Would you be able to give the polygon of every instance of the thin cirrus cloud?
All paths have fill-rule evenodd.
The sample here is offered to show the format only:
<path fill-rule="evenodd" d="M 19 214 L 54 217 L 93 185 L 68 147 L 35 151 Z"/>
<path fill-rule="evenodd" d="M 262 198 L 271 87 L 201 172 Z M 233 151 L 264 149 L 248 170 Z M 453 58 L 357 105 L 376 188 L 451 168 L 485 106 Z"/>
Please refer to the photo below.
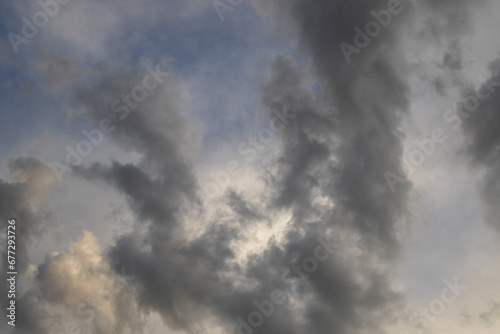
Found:
<path fill-rule="evenodd" d="M 431 105 L 454 104 L 465 109 L 472 95 L 485 91 L 465 73 L 468 54 L 464 46 L 477 31 L 479 12 L 499 10 L 494 4 L 459 1 L 352 1 L 254 0 L 242 7 L 233 3 L 222 15 L 219 2 L 101 1 L 70 2 L 59 6 L 59 11 L 28 43 L 2 57 L 3 78 L 9 82 L 8 70 L 23 78 L 28 89 L 10 88 L 27 98 L 31 89 L 38 98 L 25 104 L 43 101 L 48 121 L 29 123 L 36 140 L 9 139 L 19 152 L 0 155 L 7 168 L 0 181 L 0 220 L 17 219 L 18 290 L 16 327 L 2 323 L 8 333 L 162 333 L 363 333 L 462 332 L 493 333 L 498 329 L 498 296 L 493 283 L 500 273 L 491 266 L 498 258 L 498 220 L 498 89 L 498 59 L 475 65 L 489 71 L 483 83 L 492 90 L 470 111 L 447 115 L 460 125 L 449 131 L 449 118 L 443 118 L 442 131 L 450 140 L 435 146 L 418 167 L 406 154 L 414 136 L 434 130 L 421 127 L 436 118 Z M 460 248 L 454 240 L 444 240 L 430 257 L 430 249 L 452 225 L 457 227 L 451 234 L 458 240 L 471 233 L 469 246 Z M 439 180 L 440 205 L 426 203 L 437 183 L 424 181 L 446 173 L 450 176 Z M 21 17 L 40 9 L 35 5 L 1 5 Z M 424 77 L 434 78 L 421 101 L 416 99 L 415 86 Z M 102 200 L 62 207 L 76 193 Z M 30 116 L 13 97 L 4 96 L 5 105 L 21 111 L 17 118 Z M 462 177 L 478 191 L 449 195 L 465 189 L 452 183 Z M 145 82 L 155 67 L 163 72 L 152 90 Z M 3 18 L 2 31 L 20 29 L 19 22 Z M 244 147 L 253 159 L 242 153 L 241 141 L 247 133 L 256 134 Z M 100 227 L 118 223 L 116 233 L 109 235 Z M 0 301 L 7 308 L 7 286 L 2 285 Z M 454 216 L 467 213 L 469 219 L 453 225 Z M 289 117 L 275 130 L 277 114 Z M 210 186 L 220 187 L 220 193 L 207 195 Z M 264 133 L 272 133 L 274 139 L 266 146 Z M 6 249 L 2 248 L 2 268 L 6 268 Z M 255 80 L 255 71 L 263 71 L 262 80 Z M 5 33 L 1 45 L 10 45 Z M 13 117 L 5 110 L 2 120 Z M 468 205 L 458 203 L 469 197 Z"/>

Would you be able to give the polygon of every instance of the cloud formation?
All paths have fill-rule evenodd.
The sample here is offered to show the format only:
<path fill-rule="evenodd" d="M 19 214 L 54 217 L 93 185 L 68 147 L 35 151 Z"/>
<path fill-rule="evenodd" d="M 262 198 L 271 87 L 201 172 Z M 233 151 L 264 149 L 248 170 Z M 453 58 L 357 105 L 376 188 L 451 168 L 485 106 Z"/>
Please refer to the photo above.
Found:
<path fill-rule="evenodd" d="M 221 24 L 209 3 L 173 1 L 169 9 L 180 13 L 178 18 L 170 12 L 162 19 L 163 2 L 150 1 L 152 8 L 131 2 L 84 1 L 69 8 L 31 44 L 41 58 L 27 71 L 43 83 L 38 92 L 58 101 L 56 125 L 65 125 L 65 143 L 46 150 L 26 150 L 53 161 L 52 166 L 38 158 L 22 155 L 10 160 L 8 178 L 0 181 L 0 220 L 19 219 L 17 262 L 23 288 L 19 295 L 18 327 L 9 329 L 14 333 L 43 333 L 80 331 L 84 333 L 149 333 L 153 315 L 159 315 L 164 330 L 181 333 L 334 333 L 338 334 L 391 333 L 414 325 L 407 318 L 417 302 L 430 306 L 425 300 L 434 287 L 425 286 L 426 295 L 409 298 L 415 267 L 438 260 L 428 259 L 407 269 L 408 249 L 424 249 L 428 244 L 420 240 L 415 247 L 409 239 L 425 224 L 418 221 L 429 203 L 420 204 L 414 183 L 436 171 L 426 166 L 416 178 L 407 174 L 403 157 L 410 135 L 404 131 L 424 118 L 412 110 L 423 101 L 415 101 L 412 88 L 421 71 L 429 71 L 435 102 L 451 99 L 456 89 L 463 90 L 462 109 L 456 119 L 465 139 L 462 155 L 471 161 L 473 170 L 485 171 L 481 191 L 485 222 L 500 231 L 498 201 L 500 168 L 498 118 L 499 89 L 498 60 L 491 63 L 485 89 L 467 86 L 462 39 L 473 31 L 473 6 L 465 0 L 374 0 L 253 0 L 251 6 L 236 6 L 230 14 L 251 22 L 250 29 L 274 29 L 272 44 L 291 38 L 297 47 L 271 48 L 266 83 L 254 88 L 260 95 L 240 117 L 255 120 L 253 126 L 215 117 L 209 122 L 225 124 L 219 128 L 198 124 L 201 112 L 219 116 L 207 105 L 193 112 L 193 95 L 203 95 L 190 80 L 195 62 L 172 30 L 189 39 L 191 35 L 176 26 L 191 23 L 200 35 L 208 21 Z M 123 214 L 131 227 L 108 238 L 79 225 L 80 233 L 63 250 L 46 252 L 44 260 L 33 265 L 28 254 L 44 248 L 34 243 L 67 208 L 52 213 L 48 204 L 55 186 L 70 198 L 73 191 L 92 197 L 96 188 L 107 191 L 103 206 L 123 202 Z M 206 171 L 214 171 L 199 149 L 213 149 L 220 128 L 230 127 L 238 135 L 287 113 L 294 114 L 275 135 L 276 139 L 262 151 L 249 141 L 244 145 L 255 148 L 252 159 L 241 168 L 245 183 L 225 179 L 226 189 L 213 199 L 202 195 L 201 182 Z M 486 311 L 474 312 L 484 326 L 495 326 L 499 305 L 493 301 Z M 428 44 L 431 61 L 415 59 L 406 46 Z M 103 225 L 108 223 L 103 208 L 94 208 L 85 216 Z M 233 48 L 218 41 L 208 39 L 220 55 Z M 489 94 L 472 109 L 469 96 Z M 150 20 L 159 31 L 139 29 Z M 388 183 L 387 172 L 398 177 L 394 184 Z M 440 233 L 454 236 L 444 223 Z M 7 305 L 6 290 L 2 287 L 2 305 Z M 139 46 L 135 51 L 122 55 L 122 50 Z M 166 44 L 176 56 L 167 58 Z M 95 40 L 91 35 L 96 31 L 103 31 Z M 148 50 L 152 58 L 141 57 Z M 122 11 L 106 11 L 121 6 Z"/>
<path fill-rule="evenodd" d="M 500 131 L 496 125 L 500 117 L 498 110 L 500 103 L 500 79 L 498 61 L 495 61 L 490 65 L 491 75 L 478 90 L 473 92 L 486 98 L 481 101 L 477 99 L 473 101 L 469 99 L 462 101 L 459 117 L 463 123 L 461 128 L 466 139 L 464 151 L 472 161 L 473 165 L 483 168 L 485 171 L 481 192 L 485 206 L 484 218 L 493 227 L 498 230 L 500 229 L 499 211 L 497 203 L 500 192 L 499 175 L 500 177 L 500 158 L 498 150 L 498 146 L 500 142 Z"/>

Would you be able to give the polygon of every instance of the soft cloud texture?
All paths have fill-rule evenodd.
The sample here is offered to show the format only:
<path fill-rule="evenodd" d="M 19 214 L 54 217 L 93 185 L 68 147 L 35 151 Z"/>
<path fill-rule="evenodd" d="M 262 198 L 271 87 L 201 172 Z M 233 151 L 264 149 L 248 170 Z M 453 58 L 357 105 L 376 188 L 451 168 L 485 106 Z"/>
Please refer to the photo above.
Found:
<path fill-rule="evenodd" d="M 461 111 L 452 120 L 434 112 L 445 104 L 467 108 L 468 98 L 485 92 L 466 73 L 468 58 L 466 43 L 477 27 L 477 13 L 494 4 L 445 0 L 399 1 L 327 0 L 255 0 L 227 11 L 221 23 L 210 1 L 88 1 L 69 3 L 22 50 L 18 57 L 3 56 L 6 82 L 29 105 L 44 101 L 36 120 L 28 125 L 39 137 L 51 139 L 26 146 L 15 138 L 19 153 L 0 155 L 9 168 L 0 182 L 0 220 L 17 219 L 18 320 L 11 333 L 43 333 L 80 331 L 84 333 L 277 333 L 396 334 L 424 329 L 433 333 L 462 332 L 473 327 L 479 333 L 494 333 L 498 328 L 499 303 L 492 282 L 499 274 L 489 269 L 499 253 L 487 230 L 500 230 L 498 203 L 500 171 L 498 117 L 498 59 L 477 65 L 487 68 L 487 96 L 468 112 Z M 443 297 L 443 283 L 460 276 L 468 290 L 449 303 Z M 12 13 L 25 16 L 40 8 L 24 2 L 4 6 Z M 424 136 L 439 127 L 447 139 L 430 150 Z M 87 222 L 76 222 L 83 212 L 95 224 L 117 224 L 111 237 Z M 424 162 L 409 169 L 407 151 L 420 149 Z M 455 183 L 476 184 L 480 174 L 479 197 Z M 24 110 L 17 98 L 5 96 L 8 109 Z M 378 33 L 369 32 L 369 24 L 389 16 Z M 53 203 L 67 203 L 67 198 L 88 198 L 68 208 Z M 221 190 L 214 196 L 206 195 L 209 182 Z M 11 79 L 10 71 L 26 77 L 25 82 Z M 435 303 L 442 303 L 447 312 L 433 312 Z M 11 19 L 1 29 L 20 28 Z M 2 284 L 2 305 L 7 305 L 6 290 Z M 237 172 L 229 171 L 228 163 L 237 162 Z M 283 302 L 273 301 L 278 291 Z M 467 247 L 456 244 L 468 239 Z M 255 81 L 255 70 L 263 76 Z M 430 311 L 436 319 L 424 317 Z"/>

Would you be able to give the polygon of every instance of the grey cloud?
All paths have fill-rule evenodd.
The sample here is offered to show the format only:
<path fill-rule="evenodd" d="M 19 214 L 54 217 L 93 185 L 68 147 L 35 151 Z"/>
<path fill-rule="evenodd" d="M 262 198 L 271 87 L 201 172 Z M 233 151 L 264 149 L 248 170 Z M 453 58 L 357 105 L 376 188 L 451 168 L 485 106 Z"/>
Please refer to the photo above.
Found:
<path fill-rule="evenodd" d="M 29 291 L 17 300 L 17 313 L 16 326 L 13 330 L 14 333 L 19 334 L 30 334 L 35 333 L 46 334 L 51 333 L 47 327 L 49 323 L 47 320 L 50 315 L 46 303 L 38 291 Z"/>
<path fill-rule="evenodd" d="M 160 179 L 152 179 L 149 175 L 139 168 L 130 164 L 123 165 L 115 161 L 110 167 L 99 164 L 95 164 L 86 169 L 79 167 L 74 168 L 74 175 L 86 178 L 97 182 L 102 181 L 117 188 L 121 192 L 127 195 L 130 207 L 136 212 L 139 220 L 172 227 L 176 225 L 176 219 L 175 214 L 178 209 L 178 203 L 177 198 L 184 194 L 177 189 L 179 179 L 174 179 L 170 184 L 168 180 Z"/>
<path fill-rule="evenodd" d="M 347 244 L 340 244 L 335 247 L 334 254 L 327 262 L 319 263 L 318 269 L 309 275 L 302 268 L 302 273 L 309 276 L 302 280 L 293 271 L 294 266 L 303 265 L 303 259 L 313 255 L 318 243 L 317 239 L 319 235 L 328 236 L 323 221 L 309 223 L 305 226 L 294 225 L 294 229 L 287 232 L 285 245 L 273 243 L 261 256 L 254 257 L 249 266 L 248 275 L 262 281 L 263 276 L 269 287 L 279 289 L 285 292 L 289 300 L 285 306 L 279 306 L 283 323 L 281 329 L 286 331 L 285 323 L 292 323 L 293 333 L 314 332 L 329 332 L 349 333 L 359 331 L 366 327 L 376 330 L 383 327 L 387 320 L 400 307 L 404 307 L 401 295 L 391 290 L 385 273 L 377 272 L 370 263 L 371 259 L 363 255 L 353 257 L 343 253 L 352 250 Z M 262 329 L 262 333 L 275 333 L 277 324 Z M 302 312 L 291 306 L 292 302 L 303 303 Z M 353 277 L 364 277 L 366 285 Z M 360 266 L 353 266 L 356 262 Z"/>
<path fill-rule="evenodd" d="M 142 242 L 131 236 L 122 237 L 110 251 L 110 258 L 115 268 L 123 267 L 135 277 L 141 304 L 158 311 L 169 325 L 175 328 L 182 328 L 192 332 L 200 324 L 199 319 L 206 319 L 211 311 L 208 306 L 213 309 L 218 307 L 215 298 L 222 298 L 231 293 L 231 282 L 219 276 L 224 269 L 226 260 L 232 258 L 232 253 L 227 244 L 228 239 L 231 235 L 230 231 L 215 227 L 199 239 L 188 245 L 183 242 L 181 246 L 165 239 L 162 246 L 155 244 L 150 252 L 143 250 Z"/>
<path fill-rule="evenodd" d="M 197 181 L 186 153 L 189 149 L 188 128 L 182 114 L 182 102 L 173 78 L 166 78 L 162 85 L 121 120 L 119 113 L 110 113 L 109 107 L 113 100 L 128 92 L 143 79 L 139 73 L 102 72 L 102 79 L 86 88 L 77 88 L 74 93 L 76 103 L 84 108 L 96 128 L 103 117 L 113 118 L 116 130 L 108 137 L 124 151 L 142 154 L 139 164 L 103 163 L 74 167 L 74 175 L 93 182 L 110 185 L 126 198 L 137 222 L 133 233 L 120 236 L 108 250 L 107 256 L 114 271 L 119 274 L 122 268 L 134 278 L 132 284 L 139 309 L 158 311 L 169 326 L 191 332 L 207 332 L 211 320 L 233 332 L 238 316 L 245 318 L 255 309 L 251 302 L 268 299 L 271 289 L 286 291 L 289 303 L 276 307 L 276 313 L 258 329 L 258 333 L 359 333 L 367 330 L 382 333 L 385 324 L 395 321 L 404 305 L 404 297 L 391 286 L 390 270 L 378 265 L 378 261 L 396 261 L 403 247 L 397 233 L 405 228 L 411 184 L 407 181 L 399 183 L 393 193 L 386 183 L 384 172 L 402 170 L 402 135 L 400 128 L 409 106 L 404 57 L 398 48 L 405 21 L 413 12 L 412 7 L 393 18 L 393 22 L 348 64 L 339 47 L 340 43 L 353 41 L 355 26 L 363 27 L 372 18 L 369 11 L 387 8 L 387 1 L 276 1 L 259 2 L 260 8 L 280 8 L 272 13 L 274 19 L 291 25 L 298 35 L 305 52 L 312 57 L 312 74 L 296 66 L 290 58 L 279 54 L 272 66 L 271 79 L 262 92 L 261 104 L 265 109 L 289 110 L 297 116 L 282 132 L 283 149 L 266 175 L 266 190 L 269 200 L 256 209 L 240 195 L 232 192 L 224 199 L 234 215 L 217 214 L 215 219 L 199 218 L 198 226 L 203 230 L 194 241 L 183 229 L 183 216 L 177 205 L 183 201 L 199 202 Z M 246 267 L 235 262 L 236 244 L 242 239 L 246 226 L 237 222 L 254 220 L 287 209 L 293 214 L 281 243 L 272 238 L 259 255 L 251 256 Z M 316 251 L 318 237 L 329 236 L 333 233 L 360 236 L 364 242 L 361 246 L 350 246 L 338 250 L 303 281 L 291 273 L 284 281 L 283 274 Z M 40 270 L 39 281 L 44 285 L 47 299 L 64 300 L 66 289 L 49 290 L 49 269 L 63 261 L 56 256 L 47 260 Z M 314 203 L 316 193 L 327 199 L 330 205 L 321 206 Z M 445 17 L 443 6 L 452 2 L 441 1 L 439 5 L 427 2 Z M 311 87 L 313 82 L 322 89 L 319 94 Z"/>
<path fill-rule="evenodd" d="M 258 208 L 254 205 L 245 199 L 239 194 L 233 190 L 230 190 L 227 196 L 228 198 L 228 204 L 231 208 L 242 220 L 242 222 L 260 220 L 265 217 L 260 213 Z"/>
<path fill-rule="evenodd" d="M 339 47 L 341 42 L 351 42 L 354 37 L 353 27 L 363 27 L 370 19 L 371 9 L 385 9 L 386 2 L 338 1 L 324 1 L 312 3 L 306 1 L 274 2 L 265 6 L 280 8 L 275 14 L 280 19 L 289 15 L 303 45 L 312 56 L 314 73 L 321 88 L 320 97 L 311 90 L 311 81 L 305 71 L 294 66 L 292 60 L 279 55 L 273 63 L 271 81 L 264 87 L 261 103 L 265 108 L 281 110 L 287 107 L 296 115 L 295 124 L 283 132 L 284 149 L 273 168 L 274 172 L 268 180 L 273 200 L 271 209 L 291 208 L 293 215 L 284 244 L 280 245 L 283 251 L 265 252 L 266 256 L 255 260 L 248 269 L 258 277 L 264 277 L 282 287 L 265 268 L 286 270 L 296 253 L 304 256 L 313 252 L 317 237 L 328 234 L 328 230 L 353 231 L 365 238 L 369 251 L 375 250 L 385 258 L 394 259 L 399 252 L 398 226 L 407 213 L 407 199 L 410 188 L 409 182 L 403 182 L 394 193 L 389 190 L 383 176 L 386 170 L 401 170 L 402 136 L 398 128 L 405 116 L 408 103 L 405 79 L 400 77 L 394 64 L 404 65 L 404 59 L 390 51 L 398 47 L 398 30 L 404 17 L 410 14 L 411 10 L 394 18 L 390 28 L 374 39 L 349 65 Z M 293 296 L 299 300 L 308 296 L 300 322 L 292 320 L 297 332 L 321 332 L 353 333 L 368 329 L 380 332 L 384 325 L 393 318 L 404 305 L 402 296 L 392 289 L 388 274 L 378 272 L 369 266 L 370 258 L 368 252 L 356 259 L 365 265 L 358 267 L 344 266 L 340 256 L 321 266 Z M 315 206 L 312 201 L 317 192 L 332 201 L 334 208 L 332 212 Z M 355 280 L 356 275 L 363 277 L 371 284 L 364 286 Z M 291 315 L 298 310 L 289 309 Z M 273 332 L 262 328 L 263 333 Z"/>
<path fill-rule="evenodd" d="M 384 31 L 348 65 L 339 47 L 341 42 L 350 42 L 354 37 L 353 26 L 363 27 L 371 19 L 370 14 L 371 9 L 386 9 L 386 1 L 373 3 L 329 1 L 311 4 L 304 1 L 295 1 L 291 7 L 291 16 L 295 18 L 297 30 L 313 56 L 313 64 L 324 93 L 323 101 L 315 102 L 310 91 L 307 98 L 297 102 L 293 97 L 303 95 L 305 82 L 295 84 L 301 80 L 285 80 L 295 70 L 291 65 L 283 66 L 283 58 L 277 58 L 275 65 L 275 76 L 265 89 L 262 102 L 265 107 L 276 108 L 276 100 L 294 110 L 298 107 L 298 129 L 287 132 L 285 142 L 290 144 L 282 158 L 283 170 L 296 170 L 278 187 L 290 187 L 295 183 L 305 183 L 300 190 L 291 188 L 282 192 L 282 196 L 310 197 L 306 194 L 316 187 L 333 200 L 345 217 L 344 224 L 355 227 L 386 246 L 389 255 L 398 249 L 393 227 L 405 214 L 409 182 L 402 182 L 393 194 L 388 188 L 383 176 L 385 171 L 401 171 L 402 135 L 397 129 L 408 107 L 407 90 L 404 80 L 396 72 L 394 64 L 404 65 L 404 60 L 389 50 L 397 47 L 397 37 L 402 18 L 411 13 L 411 7 L 394 17 L 390 27 Z M 320 102 L 327 105 L 327 112 L 319 111 L 325 109 L 317 106 Z M 375 228 L 368 232 L 367 221 Z M 302 199 L 304 205 L 308 200 Z"/>
<path fill-rule="evenodd" d="M 17 271 L 21 274 L 25 272 L 29 263 L 28 254 L 28 248 L 32 242 L 44 232 L 45 224 L 50 221 L 51 215 L 49 211 L 38 206 L 44 198 L 48 191 L 54 179 L 54 175 L 51 168 L 46 163 L 34 158 L 21 156 L 12 160 L 10 164 L 10 171 L 14 182 L 7 182 L 0 179 L 0 219 L 5 222 L 10 219 L 16 219 L 17 261 Z M 1 237 L 6 239 L 6 223 Z M 6 254 L 6 246 L 2 250 L 2 254 Z M 7 256 L 2 256 L 2 261 L 6 261 Z"/>
<path fill-rule="evenodd" d="M 484 83 L 479 92 L 471 91 L 470 96 L 477 96 L 477 94 L 489 94 L 488 90 L 493 92 L 490 96 L 479 103 L 477 108 L 471 112 L 462 108 L 462 113 L 461 117 L 463 122 L 462 129 L 466 139 L 464 151 L 471 160 L 474 166 L 486 169 L 481 191 L 485 207 L 485 220 L 493 227 L 500 231 L 500 225 L 498 203 L 498 197 L 500 194 L 500 186 L 499 182 L 500 172 L 500 156 L 498 150 L 498 145 L 500 145 L 500 131 L 497 125 L 500 120 L 500 113 L 498 112 L 500 104 L 500 77 L 496 63 L 492 63 L 492 76 Z"/>
<path fill-rule="evenodd" d="M 163 94 L 155 93 L 123 119 L 116 121 L 117 130 L 111 134 L 112 140 L 125 149 L 143 154 L 144 160 L 138 165 L 114 163 L 110 165 L 96 164 L 74 168 L 74 175 L 98 183 L 103 182 L 114 187 L 127 198 L 139 224 L 146 224 L 148 231 L 146 238 L 133 234 L 120 236 L 109 252 L 111 263 L 117 272 L 122 268 L 135 277 L 135 285 L 139 292 L 138 301 L 144 308 L 158 311 L 170 326 L 195 332 L 200 324 L 199 319 L 205 319 L 215 312 L 207 307 L 217 305 L 220 299 L 239 299 L 231 295 L 231 281 L 223 276 L 239 271 L 229 264 L 234 255 L 230 245 L 238 233 L 231 222 L 206 222 L 206 231 L 198 238 L 189 242 L 182 228 L 182 212 L 179 208 L 179 202 L 187 201 L 197 202 L 197 183 L 188 159 L 181 149 L 186 135 L 177 92 L 169 91 L 169 86 L 176 84 L 169 77 L 160 89 Z M 91 88 L 79 90 L 74 95 L 80 105 L 87 107 L 88 114 L 95 123 L 109 114 L 108 105 L 113 98 L 129 91 L 140 80 L 140 76 L 116 73 L 108 76 Z M 249 207 L 233 196 L 230 205 L 241 213 L 248 213 Z"/>
<path fill-rule="evenodd" d="M 13 218 L 16 222 L 15 228 L 16 245 L 15 249 L 16 269 L 18 275 L 23 275 L 27 270 L 29 263 L 28 250 L 32 243 L 43 234 L 52 217 L 51 212 L 43 207 L 44 201 L 55 177 L 50 167 L 45 163 L 35 158 L 22 156 L 12 159 L 9 166 L 12 183 L 0 179 L 0 219 L 2 223 L 2 229 L 1 233 L 2 247 L 1 251 L 3 272 L 1 276 L 3 282 L 7 279 L 6 275 L 8 266 L 6 241 L 7 237 L 7 221 Z M 35 296 L 27 295 L 19 299 L 19 308 L 26 307 L 17 314 L 17 323 L 22 323 L 18 329 L 27 334 L 32 330 L 40 328 L 40 318 L 36 318 L 38 314 L 37 307 L 31 302 Z M 8 289 L 7 284 L 2 284 L 0 289 L 1 295 L 0 299 L 4 315 L 8 303 L 7 296 Z"/>
<path fill-rule="evenodd" d="M 310 79 L 305 72 L 294 67 L 290 59 L 280 55 L 273 64 L 272 77 L 262 93 L 262 106 L 283 111 L 287 106 L 297 116 L 292 125 L 283 131 L 284 152 L 278 157 L 277 170 L 268 180 L 272 200 L 268 210 L 291 209 L 294 214 L 283 244 L 271 241 L 261 256 L 254 256 L 245 269 L 233 264 L 232 242 L 240 237 L 239 231 L 230 228 L 231 222 L 222 220 L 216 224 L 211 223 L 202 237 L 190 242 L 176 234 L 177 238 L 168 237 L 169 228 L 153 223 L 147 240 L 131 236 L 121 238 L 109 252 L 114 268 L 124 267 L 136 276 L 141 303 L 159 311 L 171 326 L 195 332 L 195 319 L 211 314 L 220 317 L 225 324 L 234 326 L 236 317 L 245 317 L 253 310 L 252 301 L 268 299 L 271 288 L 291 289 L 290 298 L 303 303 L 306 313 L 301 313 L 291 304 L 281 307 L 274 318 L 266 319 L 259 333 L 279 333 L 324 332 L 353 333 L 369 328 L 377 332 L 402 305 L 402 297 L 392 289 L 387 273 L 373 268 L 371 251 L 355 257 L 358 266 L 346 266 L 337 255 L 318 269 L 307 282 L 295 288 L 287 286 L 281 277 L 291 264 L 314 252 L 317 237 L 325 235 L 332 228 L 366 236 L 367 244 L 388 259 L 396 258 L 400 247 L 396 234 L 399 222 L 406 214 L 406 202 L 410 186 L 408 182 L 401 183 L 396 192 L 391 193 L 384 178 L 385 170 L 401 170 L 402 136 L 398 129 L 408 106 L 407 89 L 393 64 L 404 64 L 404 60 L 390 50 L 397 47 L 398 30 L 404 15 L 395 18 L 392 26 L 372 42 L 351 65 L 347 64 L 339 47 L 341 41 L 351 41 L 354 36 L 352 28 L 356 25 L 364 25 L 370 18 L 370 9 L 385 7 L 386 2 L 367 3 L 362 1 L 340 2 L 323 1 L 312 4 L 306 1 L 295 1 L 283 6 L 291 11 L 282 14 L 291 16 L 302 40 L 313 57 L 313 66 L 323 94 L 319 99 L 310 88 Z M 315 190 L 330 199 L 336 207 L 334 213 L 316 208 L 311 202 Z M 249 214 L 229 198 L 229 202 L 239 216 Z M 134 193 L 134 187 L 119 187 L 127 195 Z M 363 282 L 356 281 L 355 277 L 363 277 Z"/>
<path fill-rule="evenodd" d="M 394 192 L 390 191 L 383 177 L 385 171 L 402 171 L 403 135 L 399 129 L 409 107 L 408 90 L 404 70 L 406 63 L 400 45 L 400 32 L 407 28 L 404 23 L 411 20 L 415 10 L 408 2 L 402 2 L 406 8 L 397 16 L 393 16 L 391 24 L 377 36 L 348 64 L 339 46 L 342 42 L 353 43 L 355 26 L 363 28 L 371 20 L 370 11 L 386 9 L 387 1 L 366 2 L 362 1 L 278 1 L 257 1 L 258 8 L 268 12 L 280 22 L 291 23 L 306 51 L 312 55 L 312 65 L 322 94 L 314 94 L 309 77 L 287 57 L 278 56 L 274 62 L 271 80 L 264 89 L 261 102 L 264 107 L 279 110 L 287 106 L 297 114 L 296 125 L 283 132 L 284 150 L 277 160 L 277 167 L 268 182 L 272 190 L 275 208 L 290 208 L 294 214 L 284 246 L 285 254 L 302 253 L 312 245 L 311 240 L 331 229 L 338 231 L 351 230 L 360 235 L 366 246 L 361 262 L 368 265 L 368 253 L 375 253 L 387 260 L 397 259 L 403 246 L 398 239 L 398 233 L 406 228 L 406 222 L 409 216 L 408 203 L 411 185 L 408 181 L 400 182 Z M 311 298 L 315 303 L 307 304 L 306 323 L 310 332 L 324 332 L 353 333 L 368 329 L 382 332 L 384 323 L 397 319 L 399 310 L 404 309 L 404 297 L 392 289 L 389 273 L 357 268 L 345 268 L 338 262 L 320 268 L 312 277 L 308 286 Z M 447 24 L 441 28 L 450 30 L 466 20 L 468 12 L 465 6 L 458 6 L 461 16 L 457 18 L 445 11 L 456 3 L 446 2 L 435 3 L 430 1 L 425 4 L 443 16 Z M 313 203 L 314 194 L 319 193 L 333 202 L 331 212 L 322 212 Z M 352 278 L 358 275 L 366 278 L 373 285 L 364 289 Z M 273 263 L 272 259 L 266 259 L 266 263 Z"/>
<path fill-rule="evenodd" d="M 125 165 L 115 162 L 108 166 L 96 164 L 88 168 L 81 167 L 75 168 L 75 173 L 88 179 L 107 182 L 126 194 L 134 211 L 138 213 L 138 218 L 151 221 L 156 224 L 175 225 L 179 203 L 185 201 L 197 202 L 197 183 L 189 159 L 190 140 L 196 138 L 187 126 L 182 114 L 181 90 L 170 76 L 165 76 L 160 79 L 162 81 L 154 90 L 150 91 L 144 101 L 128 106 L 125 102 L 117 103 L 118 109 L 111 107 L 114 101 L 120 101 L 122 96 L 130 93 L 132 88 L 142 84 L 146 71 L 141 75 L 137 73 L 111 71 L 111 73 L 104 73 L 102 79 L 89 88 L 85 87 L 79 88 L 74 93 L 76 103 L 85 108 L 94 125 L 98 127 L 101 120 L 107 118 L 112 119 L 115 130 L 108 135 L 112 142 L 129 152 L 135 152 L 142 155 L 142 161 L 137 165 Z"/>

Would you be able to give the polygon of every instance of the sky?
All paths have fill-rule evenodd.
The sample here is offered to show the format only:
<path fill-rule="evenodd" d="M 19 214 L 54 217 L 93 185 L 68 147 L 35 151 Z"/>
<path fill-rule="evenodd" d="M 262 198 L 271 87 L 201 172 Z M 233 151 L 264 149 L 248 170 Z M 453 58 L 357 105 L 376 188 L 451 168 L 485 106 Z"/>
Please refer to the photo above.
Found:
<path fill-rule="evenodd" d="M 497 334 L 500 329 L 500 203 L 500 43 L 498 39 L 500 3 L 493 0 L 187 0 L 39 0 L 0 3 L 0 226 L 2 334 L 195 334 L 297 334 L 301 333 L 336 334 Z"/>

